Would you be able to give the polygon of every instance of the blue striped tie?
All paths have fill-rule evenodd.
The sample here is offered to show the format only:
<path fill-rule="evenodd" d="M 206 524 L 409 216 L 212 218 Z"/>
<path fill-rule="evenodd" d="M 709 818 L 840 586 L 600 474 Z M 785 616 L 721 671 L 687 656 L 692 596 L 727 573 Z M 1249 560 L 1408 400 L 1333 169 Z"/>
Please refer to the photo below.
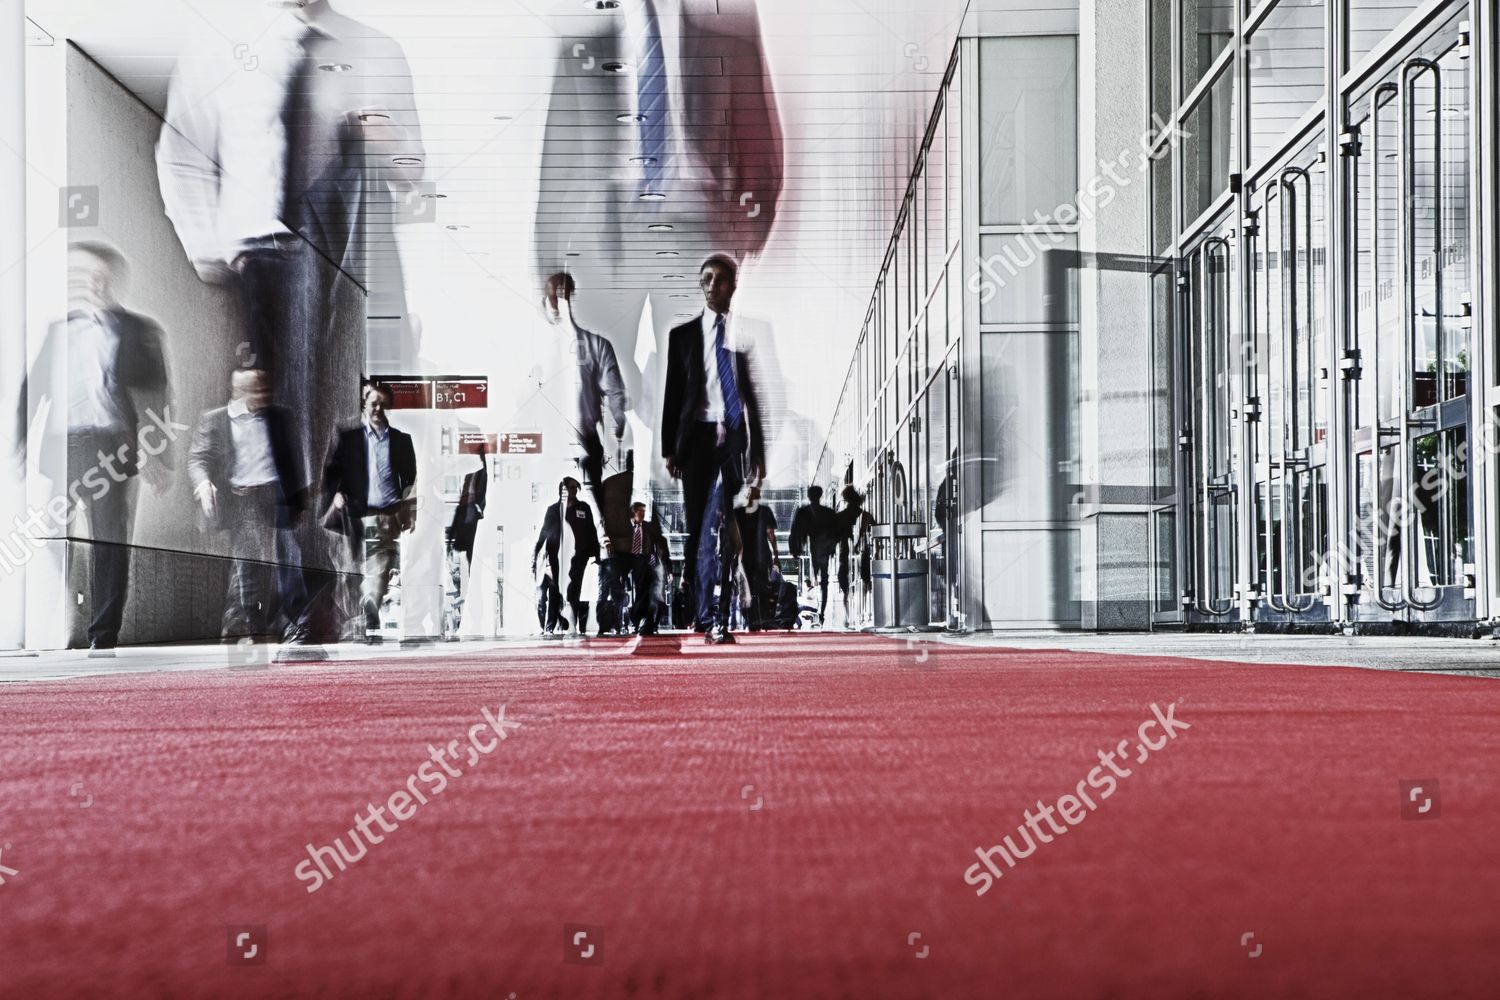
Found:
<path fill-rule="evenodd" d="M 656 14 L 652 0 L 640 0 L 644 19 L 644 32 L 639 40 L 638 81 L 638 113 L 645 118 L 639 123 L 640 145 L 644 174 L 641 194 L 665 194 L 662 188 L 667 132 L 667 81 L 663 47 Z"/>
<path fill-rule="evenodd" d="M 715 324 L 715 348 L 717 368 L 724 401 L 724 426 L 731 430 L 738 427 L 742 417 L 742 404 L 737 388 L 734 367 L 734 355 L 725 345 L 726 328 L 724 315 L 718 315 Z"/>

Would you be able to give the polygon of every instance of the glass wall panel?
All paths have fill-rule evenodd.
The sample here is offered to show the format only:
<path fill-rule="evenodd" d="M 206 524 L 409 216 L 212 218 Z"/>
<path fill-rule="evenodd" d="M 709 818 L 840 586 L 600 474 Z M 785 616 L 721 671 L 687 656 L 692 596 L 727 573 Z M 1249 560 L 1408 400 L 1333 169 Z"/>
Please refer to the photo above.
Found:
<path fill-rule="evenodd" d="M 1249 163 L 1253 166 L 1261 163 L 1304 113 L 1316 103 L 1323 93 L 1325 80 L 1324 23 L 1325 11 L 1322 0 L 1282 0 L 1249 38 L 1250 125 L 1251 141 Z"/>
<path fill-rule="evenodd" d="M 1352 68 L 1409 15 L 1420 6 L 1419 0 L 1348 0 L 1348 65 Z"/>
<path fill-rule="evenodd" d="M 1077 189 L 1077 70 L 1076 41 L 1071 35 L 982 39 L 980 43 L 980 149 L 981 225 L 1019 224 L 1037 213 L 1049 216 L 1054 207 L 1074 199 Z"/>
<path fill-rule="evenodd" d="M 1173 387 L 1174 365 L 1174 311 L 1176 292 L 1174 274 L 1169 268 L 1152 275 L 1152 437 L 1151 443 L 1154 492 L 1158 500 L 1169 500 L 1174 493 L 1178 451 Z"/>
<path fill-rule="evenodd" d="M 1047 293 L 1047 254 L 1051 248 L 1070 249 L 1077 247 L 1076 235 L 1035 232 L 1026 234 L 994 234 L 981 237 L 981 255 L 986 264 L 985 277 L 994 292 L 988 303 L 981 306 L 981 323 L 1036 324 L 1051 322 L 1076 322 L 1076 269 L 1068 272 L 1067 303 L 1053 303 Z"/>
<path fill-rule="evenodd" d="M 1151 161 L 1151 215 L 1152 245 L 1155 253 L 1165 253 L 1172 243 L 1175 236 L 1172 207 L 1172 172 L 1173 152 L 1169 144 L 1158 157 Z"/>
<path fill-rule="evenodd" d="M 925 175 L 926 207 L 924 218 L 927 235 L 928 289 L 940 279 L 947 255 L 947 244 L 945 234 L 945 209 L 944 200 L 946 184 L 945 170 L 946 164 L 945 144 L 943 140 L 943 124 L 940 120 L 927 160 Z"/>
<path fill-rule="evenodd" d="M 981 473 L 983 521 L 1065 520 L 1073 497 L 1072 470 L 1076 455 L 1076 337 L 1070 333 L 983 333 L 981 340 Z"/>
<path fill-rule="evenodd" d="M 945 115 L 947 123 L 947 187 L 948 193 L 947 232 L 948 248 L 956 247 L 962 239 L 962 220 L 961 215 L 962 195 L 963 159 L 961 153 L 961 132 L 963 125 L 963 107 L 960 87 L 951 85 L 947 90 L 947 111 Z"/>
<path fill-rule="evenodd" d="M 1233 37 L 1236 0 L 1184 0 L 1181 7 L 1182 25 L 1182 91 L 1185 95 L 1200 81 L 1215 59 L 1229 44 Z"/>
<path fill-rule="evenodd" d="M 1149 13 L 1150 21 L 1150 46 L 1151 112 L 1155 120 L 1165 122 L 1175 108 L 1172 99 L 1171 60 L 1172 54 L 1171 8 L 1173 0 L 1151 0 Z"/>
<path fill-rule="evenodd" d="M 1233 97 L 1233 73 L 1227 70 L 1212 84 L 1209 90 L 1188 115 L 1185 128 L 1189 135 L 1183 139 L 1184 171 L 1184 222 L 1190 222 L 1210 207 L 1216 198 L 1228 189 L 1230 175 L 1234 168 L 1236 152 L 1236 118 Z"/>

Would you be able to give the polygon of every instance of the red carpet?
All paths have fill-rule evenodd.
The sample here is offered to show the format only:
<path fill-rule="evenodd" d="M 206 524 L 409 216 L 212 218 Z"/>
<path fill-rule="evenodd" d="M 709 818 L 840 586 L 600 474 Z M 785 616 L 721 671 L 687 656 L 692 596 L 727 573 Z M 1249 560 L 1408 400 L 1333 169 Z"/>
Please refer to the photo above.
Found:
<path fill-rule="evenodd" d="M 935 647 L 831 636 L 754 638 L 729 648 L 629 657 L 618 647 L 520 649 L 483 657 L 439 650 L 429 661 L 103 678 L 1 687 L 0 792 L 0 890 L 0 993 L 7 997 L 287 996 L 660 997 L 1495 997 L 1500 975 L 1500 724 L 1500 685 L 1487 680 L 1358 671 Z M 981 897 L 963 879 L 976 850 L 1015 836 L 1024 810 L 1073 792 L 1104 750 L 1135 735 L 1155 704 L 1192 726 L 1139 766 L 1080 824 L 1017 863 Z M 520 728 L 436 793 L 361 859 L 310 895 L 294 873 L 309 845 L 347 841 L 355 814 L 405 788 L 434 745 L 459 740 L 501 704 Z M 1426 814 L 1403 820 L 1401 780 L 1438 778 L 1440 795 Z M 244 943 L 261 964 L 228 964 L 230 927 L 265 927 Z M 584 926 L 576 956 L 597 943 L 586 964 L 564 961 L 570 924 Z"/>

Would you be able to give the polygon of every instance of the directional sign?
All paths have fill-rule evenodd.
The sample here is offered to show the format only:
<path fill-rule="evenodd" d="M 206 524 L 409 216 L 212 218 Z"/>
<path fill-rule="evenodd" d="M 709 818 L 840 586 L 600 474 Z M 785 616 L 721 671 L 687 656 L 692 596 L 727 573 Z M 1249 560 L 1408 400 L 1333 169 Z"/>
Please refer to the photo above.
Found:
<path fill-rule="evenodd" d="M 381 380 L 384 385 L 390 389 L 392 396 L 390 410 L 432 409 L 432 383 L 426 380 L 404 379 Z"/>
<path fill-rule="evenodd" d="M 460 432 L 458 438 L 458 455 L 469 455 L 494 454 L 498 452 L 498 435 L 479 432 Z"/>
<path fill-rule="evenodd" d="M 483 378 L 456 380 L 438 380 L 434 382 L 434 406 L 438 409 L 481 409 L 488 406 L 487 379 Z"/>
<path fill-rule="evenodd" d="M 512 433 L 499 435 L 498 450 L 499 454 L 514 455 L 540 454 L 542 450 L 542 435 L 538 433 Z"/>

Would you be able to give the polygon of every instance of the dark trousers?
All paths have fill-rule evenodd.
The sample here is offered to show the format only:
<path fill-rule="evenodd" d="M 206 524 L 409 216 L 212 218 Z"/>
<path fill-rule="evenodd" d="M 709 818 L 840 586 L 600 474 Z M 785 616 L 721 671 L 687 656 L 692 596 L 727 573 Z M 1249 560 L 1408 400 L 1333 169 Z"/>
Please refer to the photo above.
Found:
<path fill-rule="evenodd" d="M 559 562 L 556 556 L 546 555 L 551 571 L 539 596 L 538 611 L 540 624 L 544 630 L 551 631 L 559 626 L 562 615 L 562 601 L 564 594 L 558 581 Z M 574 615 L 574 624 L 580 632 L 586 631 L 590 604 L 581 600 L 582 580 L 589 557 L 575 554 L 571 560 L 565 597 Z"/>
<path fill-rule="evenodd" d="M 90 541 L 90 618 L 86 636 L 90 645 L 113 646 L 121 629 L 128 588 L 133 511 L 134 441 L 125 434 L 87 432 L 68 435 L 68 493 L 80 501 L 88 523 L 88 536 L 69 534 Z M 122 447 L 128 448 L 123 465 L 118 459 Z M 122 469 L 132 469 L 128 477 Z"/>
<path fill-rule="evenodd" d="M 810 549 L 810 556 L 813 578 L 820 588 L 821 594 L 819 612 L 820 618 L 826 619 L 830 577 L 830 564 L 838 551 L 834 547 L 820 546 L 815 543 Z"/>
<path fill-rule="evenodd" d="M 684 506 L 688 529 L 684 550 L 684 572 L 694 574 L 693 587 L 701 625 L 728 624 L 732 591 L 735 550 L 732 509 L 733 500 L 743 487 L 746 476 L 746 434 L 743 424 L 727 433 L 724 445 L 716 445 L 715 424 L 699 422 L 691 433 L 687 456 L 679 456 L 684 494 Z M 699 546 L 710 517 L 719 528 L 717 570 L 713 579 L 702 579 L 706 575 L 699 569 Z M 709 499 L 716 485 L 720 486 L 718 510 L 708 511 Z M 710 598 L 716 581 L 720 590 L 716 603 Z M 713 620 L 703 617 L 703 608 Z"/>
<path fill-rule="evenodd" d="M 743 562 L 744 569 L 750 592 L 750 601 L 746 617 L 747 626 L 752 630 L 758 630 L 768 627 L 775 606 L 768 598 L 770 587 L 768 578 L 770 566 L 769 562 L 762 562 L 746 557 Z"/>
<path fill-rule="evenodd" d="M 653 563 L 651 554 L 633 554 L 628 556 L 633 593 L 633 600 L 630 612 L 630 621 L 638 628 L 653 630 L 657 627 L 660 581 L 657 566 Z"/>
<path fill-rule="evenodd" d="M 299 558 L 291 531 L 278 526 L 281 513 L 276 486 L 268 485 L 243 490 L 229 490 L 219 494 L 223 521 L 230 533 L 231 571 L 222 624 L 223 637 L 279 635 L 278 616 L 283 614 L 289 623 L 296 621 L 306 601 Z"/>

